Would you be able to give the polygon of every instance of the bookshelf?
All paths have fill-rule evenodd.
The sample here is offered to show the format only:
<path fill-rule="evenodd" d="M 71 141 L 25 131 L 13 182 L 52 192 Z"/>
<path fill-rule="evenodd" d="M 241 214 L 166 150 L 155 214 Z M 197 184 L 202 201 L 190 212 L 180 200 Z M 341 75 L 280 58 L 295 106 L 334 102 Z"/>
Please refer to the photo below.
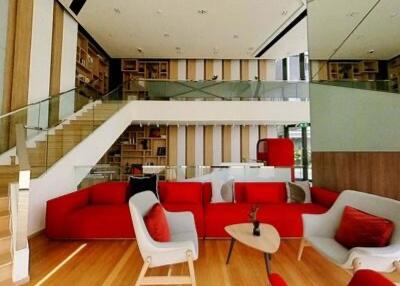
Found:
<path fill-rule="evenodd" d="M 121 66 L 122 78 L 124 85 L 123 92 L 125 97 L 129 98 L 136 97 L 145 96 L 141 92 L 134 88 L 132 81 L 134 79 L 169 79 L 169 60 L 157 60 L 135 59 L 121 59 Z"/>
<path fill-rule="evenodd" d="M 130 125 L 123 133 L 106 154 L 103 162 L 111 165 L 120 167 L 120 179 L 126 181 L 128 177 L 134 173 L 135 176 L 142 175 L 139 171 L 134 172 L 133 164 L 140 170 L 140 166 L 147 165 L 167 165 L 168 161 L 168 130 L 167 126 L 158 126 L 152 125 L 148 126 Z"/>
<path fill-rule="evenodd" d="M 389 87 L 391 92 L 392 91 L 395 92 L 400 92 L 400 55 L 388 62 Z"/>
<path fill-rule="evenodd" d="M 372 60 L 363 60 L 361 61 L 330 61 L 328 64 L 328 72 L 329 80 L 340 80 L 361 81 L 376 80 L 376 74 L 379 73 L 379 66 L 378 61 Z"/>
<path fill-rule="evenodd" d="M 109 89 L 109 65 L 107 57 L 100 52 L 82 33 L 78 32 L 77 50 L 76 59 L 76 87 L 80 87 L 84 85 L 87 85 L 101 94 L 107 93 Z"/>

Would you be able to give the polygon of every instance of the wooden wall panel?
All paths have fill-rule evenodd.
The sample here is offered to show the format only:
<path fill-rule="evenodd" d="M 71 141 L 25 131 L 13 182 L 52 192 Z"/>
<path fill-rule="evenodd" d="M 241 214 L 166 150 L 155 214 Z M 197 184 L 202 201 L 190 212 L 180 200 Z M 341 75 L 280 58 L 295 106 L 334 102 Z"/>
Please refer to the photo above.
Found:
<path fill-rule="evenodd" d="M 19 0 L 16 7 L 15 32 L 15 41 L 13 61 L 12 83 L 11 102 L 11 111 L 27 105 L 28 101 L 29 77 L 31 45 L 32 30 L 33 8 L 33 0 Z"/>
<path fill-rule="evenodd" d="M 249 61 L 247 60 L 241 60 L 240 63 L 240 79 L 243 80 L 249 80 Z"/>
<path fill-rule="evenodd" d="M 314 185 L 328 188 L 340 192 L 344 190 L 349 189 L 375 194 L 395 199 L 400 200 L 400 152 L 312 152 L 313 172 L 313 181 Z"/>
<path fill-rule="evenodd" d="M 232 141 L 231 143 L 232 138 L 231 136 L 232 130 L 232 126 L 227 125 L 222 127 L 222 162 L 231 162 L 231 155 Z"/>
<path fill-rule="evenodd" d="M 8 11 L 7 28 L 6 50 L 4 70 L 3 100 L 2 113 L 7 113 L 11 111 L 11 101 L 12 91 L 13 73 L 14 59 L 15 37 L 16 21 L 17 5 L 17 1 L 9 1 Z M 1 132 L 5 135 L 6 133 Z"/>
<path fill-rule="evenodd" d="M 178 80 L 178 60 L 174 59 L 171 59 L 169 65 L 169 70 L 170 68 L 169 75 L 170 79 L 174 80 Z"/>
<path fill-rule="evenodd" d="M 55 1 L 53 11 L 53 19 L 52 42 L 52 50 L 51 61 L 50 84 L 50 95 L 52 96 L 60 93 L 60 88 L 61 66 L 62 51 L 63 33 L 64 10 L 58 2 Z"/>
<path fill-rule="evenodd" d="M 258 78 L 261 80 L 267 80 L 267 60 L 259 60 L 258 63 Z"/>
<path fill-rule="evenodd" d="M 208 126 L 204 126 L 204 165 L 211 166 L 209 165 L 213 165 L 213 130 L 214 126 L 210 125 L 206 125 Z"/>
<path fill-rule="evenodd" d="M 249 161 L 250 157 L 250 127 L 248 126 L 241 126 L 241 160 L 243 160 L 245 162 Z"/>
<path fill-rule="evenodd" d="M 211 80 L 214 74 L 213 68 L 214 64 L 214 60 L 210 59 L 206 59 L 208 60 L 205 60 L 205 72 L 204 79 L 207 80 Z"/>
<path fill-rule="evenodd" d="M 265 125 L 260 125 L 259 128 L 259 139 L 262 139 L 267 138 L 267 128 L 269 128 Z"/>
<path fill-rule="evenodd" d="M 177 145 L 178 138 L 178 127 L 176 126 L 169 126 L 168 129 L 168 164 L 171 166 L 176 166 L 177 164 L 177 156 L 178 150 L 177 148 L 178 144 Z"/>
<path fill-rule="evenodd" d="M 187 75 L 187 79 L 190 80 L 195 80 L 196 78 L 196 60 L 192 59 L 188 59 L 187 62 L 187 69 L 186 71 Z"/>
<path fill-rule="evenodd" d="M 186 131 L 186 165 L 189 166 L 195 166 L 195 132 L 196 126 L 187 126 Z"/>
<path fill-rule="evenodd" d="M 223 80 L 230 80 L 231 78 L 231 61 L 229 60 L 223 60 L 223 67 L 222 74 Z"/>

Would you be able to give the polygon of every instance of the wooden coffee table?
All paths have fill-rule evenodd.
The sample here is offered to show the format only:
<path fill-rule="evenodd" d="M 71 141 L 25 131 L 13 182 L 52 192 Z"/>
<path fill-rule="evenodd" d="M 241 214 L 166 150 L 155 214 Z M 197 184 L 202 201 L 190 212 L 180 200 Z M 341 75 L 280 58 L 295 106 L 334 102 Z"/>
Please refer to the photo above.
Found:
<path fill-rule="evenodd" d="M 253 228 L 253 224 L 249 223 L 243 223 L 239 224 L 230 225 L 225 227 L 225 231 L 231 236 L 231 241 L 227 258 L 226 263 L 227 264 L 229 263 L 233 248 L 236 241 L 258 250 L 264 253 L 264 256 L 267 272 L 271 274 L 271 267 L 270 263 L 272 256 L 279 248 L 280 242 L 280 238 L 279 234 L 275 228 L 271 225 L 267 224 L 260 224 L 260 229 L 261 231 L 260 236 L 254 236 L 252 233 Z"/>

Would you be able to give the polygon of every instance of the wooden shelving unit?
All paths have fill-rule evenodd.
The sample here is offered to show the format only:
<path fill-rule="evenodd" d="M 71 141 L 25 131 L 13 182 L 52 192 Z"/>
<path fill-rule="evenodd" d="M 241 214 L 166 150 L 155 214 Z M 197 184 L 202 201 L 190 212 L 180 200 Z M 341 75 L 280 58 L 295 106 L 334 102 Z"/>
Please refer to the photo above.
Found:
<path fill-rule="evenodd" d="M 132 165 L 142 166 L 145 165 L 167 165 L 168 161 L 168 128 L 165 126 L 146 126 L 132 125 L 127 128 L 106 154 L 104 159 L 102 161 L 111 165 L 120 167 L 120 180 L 126 180 L 132 173 Z M 134 175 L 141 175 L 137 173 Z"/>
<path fill-rule="evenodd" d="M 388 72 L 389 78 L 390 84 L 389 82 L 390 87 L 390 91 L 396 92 L 400 92 L 400 56 L 399 56 L 395 58 L 388 63 Z"/>
<path fill-rule="evenodd" d="M 84 35 L 79 32 L 78 34 L 76 66 L 76 86 L 79 87 L 86 84 L 101 94 L 107 93 L 109 89 L 109 64 L 106 56 L 96 49 L 96 48 Z"/>
<path fill-rule="evenodd" d="M 357 80 L 361 81 L 376 80 L 376 74 L 379 73 L 379 66 L 378 61 L 372 60 L 363 60 L 361 61 L 330 61 L 328 64 L 328 72 L 329 80 L 342 80 L 357 81 Z"/>
<path fill-rule="evenodd" d="M 138 91 L 134 89 L 133 83 L 131 81 L 134 79 L 169 79 L 169 60 L 156 60 L 134 59 L 121 59 L 121 66 L 122 78 L 124 85 L 123 92 L 126 97 L 137 97 L 142 95 Z"/>

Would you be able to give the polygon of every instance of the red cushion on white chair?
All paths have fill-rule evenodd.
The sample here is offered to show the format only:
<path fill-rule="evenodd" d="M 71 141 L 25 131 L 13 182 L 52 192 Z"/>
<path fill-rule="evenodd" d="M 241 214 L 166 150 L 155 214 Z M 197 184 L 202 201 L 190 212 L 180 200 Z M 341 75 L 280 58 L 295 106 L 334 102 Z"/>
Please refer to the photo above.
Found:
<path fill-rule="evenodd" d="M 156 203 L 150 210 L 143 218 L 147 229 L 149 234 L 155 241 L 162 242 L 170 242 L 171 238 L 168 222 L 163 208 L 160 203 Z"/>
<path fill-rule="evenodd" d="M 391 237 L 394 230 L 394 226 L 393 222 L 387 219 L 369 214 L 357 209 L 349 206 L 345 206 L 343 213 L 341 222 L 335 236 L 335 240 L 347 248 L 360 247 L 382 247 L 387 246 L 390 242 Z"/>

